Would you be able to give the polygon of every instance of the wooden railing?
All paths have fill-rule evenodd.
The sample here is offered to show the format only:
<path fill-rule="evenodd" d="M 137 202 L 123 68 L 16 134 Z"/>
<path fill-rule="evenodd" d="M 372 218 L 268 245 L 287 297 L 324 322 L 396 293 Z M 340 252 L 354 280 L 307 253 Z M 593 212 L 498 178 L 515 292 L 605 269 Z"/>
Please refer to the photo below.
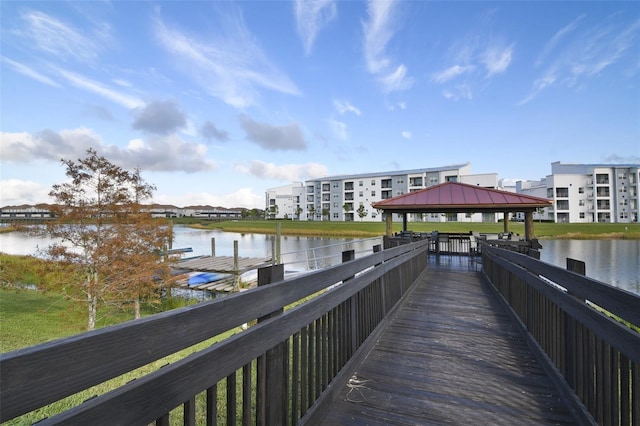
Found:
<path fill-rule="evenodd" d="M 327 403 L 347 382 L 352 368 L 365 353 L 393 309 L 426 267 L 426 241 L 381 251 L 355 260 L 353 252 L 344 252 L 344 264 L 283 281 L 283 264 L 259 271 L 259 287 L 219 299 L 5 354 L 0 359 L 0 421 L 10 420 L 220 334 L 250 323 L 248 328 L 189 356 L 44 420 L 38 424 L 145 425 L 154 422 L 160 425 L 176 422 L 187 424 L 296 424 L 313 421 Z"/>
<path fill-rule="evenodd" d="M 532 346 L 549 368 L 549 372 L 557 378 L 557 383 L 568 390 L 566 396 L 585 423 L 596 422 L 602 425 L 640 425 L 640 334 L 637 330 L 640 325 L 640 296 L 625 291 L 545 263 L 528 256 L 498 248 L 482 245 L 484 274 L 502 296 L 525 330 Z"/>

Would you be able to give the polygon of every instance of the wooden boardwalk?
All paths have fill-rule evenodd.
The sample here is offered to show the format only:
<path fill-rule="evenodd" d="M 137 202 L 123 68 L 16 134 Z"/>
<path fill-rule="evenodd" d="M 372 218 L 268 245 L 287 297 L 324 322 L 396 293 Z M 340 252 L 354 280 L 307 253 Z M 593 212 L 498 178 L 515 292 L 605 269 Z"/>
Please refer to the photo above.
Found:
<path fill-rule="evenodd" d="M 428 273 L 412 292 L 326 414 L 322 425 L 385 425 L 490 424 L 494 425 L 539 424 L 577 424 L 570 410 L 530 350 L 520 331 L 488 284 L 483 281 L 477 272 L 449 265 L 441 267 L 430 264 Z"/>

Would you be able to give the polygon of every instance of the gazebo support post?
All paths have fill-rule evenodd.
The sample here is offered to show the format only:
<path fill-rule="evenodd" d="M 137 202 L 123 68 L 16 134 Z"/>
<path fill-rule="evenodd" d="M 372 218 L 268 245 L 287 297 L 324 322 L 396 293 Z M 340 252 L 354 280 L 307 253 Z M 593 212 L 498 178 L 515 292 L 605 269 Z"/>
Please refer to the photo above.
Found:
<path fill-rule="evenodd" d="M 503 220 L 503 232 L 506 234 L 510 233 L 509 232 L 509 212 L 505 211 L 506 212 L 503 212 L 504 217 Z"/>
<path fill-rule="evenodd" d="M 407 231 L 407 213 L 403 213 L 402 217 L 403 221 L 403 228 L 402 226 L 403 232 L 405 232 Z"/>
<path fill-rule="evenodd" d="M 526 211 L 525 214 L 525 223 L 524 221 L 525 229 L 525 239 L 526 241 L 530 241 L 534 238 L 533 211 Z"/>
<path fill-rule="evenodd" d="M 392 234 L 392 224 L 393 220 L 392 215 L 394 214 L 390 211 L 387 211 L 385 216 L 386 228 L 386 236 L 391 238 Z"/>

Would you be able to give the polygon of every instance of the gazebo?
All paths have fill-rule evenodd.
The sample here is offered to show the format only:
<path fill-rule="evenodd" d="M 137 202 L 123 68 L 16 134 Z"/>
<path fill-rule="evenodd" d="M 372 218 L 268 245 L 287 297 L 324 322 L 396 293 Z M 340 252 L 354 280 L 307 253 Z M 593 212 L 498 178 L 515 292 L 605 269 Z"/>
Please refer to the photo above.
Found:
<path fill-rule="evenodd" d="M 530 241 L 534 238 L 533 221 L 533 214 L 536 209 L 552 206 L 552 200 L 505 191 L 487 188 L 456 182 L 447 182 L 427 188 L 380 201 L 372 204 L 373 208 L 382 210 L 386 217 L 386 233 L 387 237 L 392 237 L 392 221 L 393 213 L 403 215 L 403 230 L 407 231 L 407 214 L 414 213 L 461 213 L 500 212 L 504 213 L 504 233 L 509 232 L 509 212 L 525 212 L 525 240 Z"/>

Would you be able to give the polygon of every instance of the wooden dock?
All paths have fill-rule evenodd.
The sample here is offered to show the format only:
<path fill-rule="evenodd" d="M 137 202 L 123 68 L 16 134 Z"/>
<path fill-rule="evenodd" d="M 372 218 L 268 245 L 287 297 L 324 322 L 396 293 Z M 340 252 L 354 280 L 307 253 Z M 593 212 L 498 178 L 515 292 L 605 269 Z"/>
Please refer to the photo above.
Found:
<path fill-rule="evenodd" d="M 522 334 L 494 292 L 478 273 L 466 267 L 466 259 L 458 270 L 450 263 L 443 269 L 431 263 L 425 278 L 417 286 L 327 412 L 322 425 L 382 425 L 475 424 L 511 425 L 518 424 L 548 424 L 563 425 L 576 424 L 576 420 L 565 401 L 530 350 Z"/>
<path fill-rule="evenodd" d="M 211 272 L 223 274 L 230 274 L 231 277 L 209 283 L 189 286 L 186 280 L 178 282 L 177 287 L 195 290 L 201 290 L 225 292 L 230 292 L 238 290 L 238 286 L 240 275 L 253 270 L 269 265 L 271 262 L 271 258 L 255 258 L 228 256 L 201 256 L 182 260 L 176 263 L 175 269 L 184 272 Z"/>

